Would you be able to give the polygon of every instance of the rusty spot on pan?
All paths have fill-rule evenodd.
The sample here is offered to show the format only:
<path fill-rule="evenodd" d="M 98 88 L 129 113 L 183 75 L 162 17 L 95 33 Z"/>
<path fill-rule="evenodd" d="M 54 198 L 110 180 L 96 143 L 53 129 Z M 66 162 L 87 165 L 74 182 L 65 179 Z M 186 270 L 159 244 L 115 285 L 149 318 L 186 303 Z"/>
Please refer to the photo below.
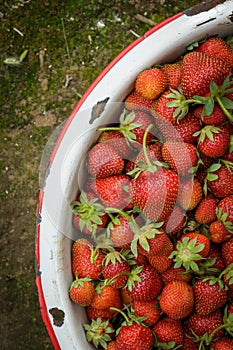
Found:
<path fill-rule="evenodd" d="M 56 308 L 58 307 L 54 307 L 49 310 L 49 313 L 52 315 L 53 319 L 53 324 L 56 326 L 61 327 L 63 325 L 64 321 L 65 314 L 63 310 Z"/>
<path fill-rule="evenodd" d="M 94 105 L 92 109 L 91 118 L 89 122 L 91 125 L 95 120 L 95 119 L 99 118 L 103 112 L 107 103 L 109 99 L 109 97 L 108 97 L 103 100 L 98 102 Z"/>

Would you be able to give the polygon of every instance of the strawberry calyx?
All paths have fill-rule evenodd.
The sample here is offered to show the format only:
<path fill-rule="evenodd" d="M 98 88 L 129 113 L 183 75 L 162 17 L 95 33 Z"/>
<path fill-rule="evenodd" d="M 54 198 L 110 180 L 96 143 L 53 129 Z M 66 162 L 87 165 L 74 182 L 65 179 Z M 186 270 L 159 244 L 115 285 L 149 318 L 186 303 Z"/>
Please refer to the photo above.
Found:
<path fill-rule="evenodd" d="M 86 332 L 86 337 L 88 342 L 93 343 L 93 345 L 97 348 L 98 348 L 100 344 L 103 348 L 107 348 L 107 343 L 111 341 L 114 330 L 110 325 L 109 320 L 105 321 L 104 321 L 99 317 L 95 320 L 91 320 L 93 321 L 89 324 L 83 324 L 83 327 Z"/>
<path fill-rule="evenodd" d="M 220 163 L 215 163 L 211 165 L 207 170 L 207 174 L 204 181 L 203 190 L 203 191 L 206 196 L 208 189 L 208 185 L 207 187 L 208 181 L 214 181 L 218 179 L 218 175 L 214 173 L 216 171 L 220 169 L 221 165 Z"/>
<path fill-rule="evenodd" d="M 204 248 L 204 244 L 200 244 L 196 245 L 197 240 L 196 238 L 190 239 L 189 237 L 185 237 L 182 241 L 178 241 L 177 243 L 176 250 L 175 250 L 170 254 L 169 258 L 172 258 L 175 264 L 174 265 L 175 268 L 179 268 L 182 266 L 187 270 L 185 271 L 189 271 L 191 270 L 195 272 L 198 272 L 199 268 L 197 262 L 198 261 L 199 261 L 204 258 L 199 254 Z"/>
<path fill-rule="evenodd" d="M 199 140 L 198 141 L 199 143 L 204 141 L 206 137 L 213 142 L 214 142 L 214 139 L 213 134 L 215 133 L 219 133 L 222 131 L 219 128 L 213 125 L 207 125 L 200 130 L 194 133 L 193 136 L 199 136 Z"/>
<path fill-rule="evenodd" d="M 139 123 L 135 123 L 134 120 L 136 117 L 134 110 L 129 112 L 128 110 L 124 109 L 119 119 L 120 123 L 120 125 L 116 127 L 110 126 L 108 127 L 98 128 L 97 131 L 103 131 L 116 130 L 120 131 L 128 142 L 136 142 L 136 135 L 131 131 L 134 130 L 136 128 L 140 127 L 142 125 Z"/>
<path fill-rule="evenodd" d="M 72 283 L 70 287 L 70 291 L 72 288 L 76 288 L 75 289 L 79 287 L 79 286 L 82 287 L 84 286 L 84 282 L 91 282 L 92 280 L 92 279 L 88 277 L 80 278 L 79 279 L 78 275 L 76 275 L 75 279 Z"/>
<path fill-rule="evenodd" d="M 130 292 L 132 292 L 135 282 L 140 282 L 142 281 L 140 277 L 138 276 L 141 272 L 143 268 L 143 266 L 137 266 L 131 270 L 127 281 L 126 286 Z"/>
<path fill-rule="evenodd" d="M 166 342 L 168 343 L 163 342 L 159 342 L 156 337 L 156 334 L 155 336 L 155 344 L 158 349 L 164 349 L 171 350 L 169 349 L 175 350 L 179 349 L 183 346 L 181 345 L 177 345 L 176 347 L 176 343 L 174 341 Z"/>
<path fill-rule="evenodd" d="M 71 202 L 72 207 L 73 207 L 72 211 L 74 215 L 78 215 L 80 217 L 79 224 L 80 229 L 82 232 L 85 226 L 86 226 L 91 233 L 95 234 L 96 232 L 96 228 L 97 230 L 98 225 L 102 225 L 103 223 L 101 216 L 105 215 L 104 208 L 101 204 L 97 202 L 98 200 L 97 198 L 93 198 L 89 200 L 88 199 L 86 193 L 82 191 L 79 198 L 79 201 L 75 201 Z"/>
<path fill-rule="evenodd" d="M 223 208 L 216 208 L 216 211 L 217 219 L 222 222 L 224 226 L 229 233 L 233 233 L 233 225 L 231 221 L 227 221 L 227 217 L 229 216 L 228 212 L 224 212 L 223 214 Z"/>
<path fill-rule="evenodd" d="M 214 275 L 204 277 L 202 280 L 204 282 L 209 281 L 210 286 L 211 285 L 215 285 L 213 284 L 218 283 L 220 289 L 225 289 L 227 290 L 229 285 L 233 284 L 233 263 L 229 265 L 217 276 L 212 276 Z M 224 276 L 226 281 L 227 279 L 227 285 L 223 279 Z"/>

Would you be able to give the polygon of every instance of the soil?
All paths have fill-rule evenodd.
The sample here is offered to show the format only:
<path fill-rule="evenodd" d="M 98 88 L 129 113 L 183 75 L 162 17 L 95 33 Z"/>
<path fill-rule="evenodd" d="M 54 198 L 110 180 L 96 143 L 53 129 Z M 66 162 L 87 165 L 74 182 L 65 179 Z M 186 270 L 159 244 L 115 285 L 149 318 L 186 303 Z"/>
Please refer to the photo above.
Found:
<path fill-rule="evenodd" d="M 104 0 L 77 1 L 73 0 L 62 1 L 56 0 L 2 0 L 0 7 L 0 112 L 0 169 L 1 173 L 0 198 L 0 251 L 1 261 L 0 274 L 1 316 L 0 329 L 2 350 L 29 350 L 53 349 L 41 317 L 35 280 L 35 256 L 34 252 L 36 208 L 39 186 L 40 162 L 46 142 L 57 127 L 67 119 L 75 105 L 87 88 L 103 69 L 123 48 L 150 29 L 152 25 L 189 7 L 198 3 L 198 0 L 176 1 L 159 0 L 155 1 L 137 0 L 118 0 L 111 2 Z"/>

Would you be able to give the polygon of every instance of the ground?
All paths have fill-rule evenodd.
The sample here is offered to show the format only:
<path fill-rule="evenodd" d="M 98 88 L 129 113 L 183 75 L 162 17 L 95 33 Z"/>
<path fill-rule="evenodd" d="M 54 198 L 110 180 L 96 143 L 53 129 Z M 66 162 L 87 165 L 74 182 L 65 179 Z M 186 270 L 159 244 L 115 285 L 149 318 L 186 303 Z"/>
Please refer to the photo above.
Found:
<path fill-rule="evenodd" d="M 0 202 L 0 247 L 1 265 L 0 270 L 1 316 L 0 329 L 2 350 L 30 350 L 53 349 L 41 318 L 35 281 L 35 268 L 34 245 L 37 197 L 39 188 L 40 159 L 47 141 L 57 126 L 67 119 L 75 105 L 91 83 L 108 63 L 126 46 L 151 28 L 151 23 L 144 23 L 135 15 L 139 14 L 156 23 L 197 3 L 197 0 L 152 1 L 140 0 L 116 0 L 112 2 L 105 0 L 68 0 L 64 1 L 54 0 L 6 0 L 0 4 L 0 87 L 1 104 L 0 129 L 0 169 L 1 173 Z"/>

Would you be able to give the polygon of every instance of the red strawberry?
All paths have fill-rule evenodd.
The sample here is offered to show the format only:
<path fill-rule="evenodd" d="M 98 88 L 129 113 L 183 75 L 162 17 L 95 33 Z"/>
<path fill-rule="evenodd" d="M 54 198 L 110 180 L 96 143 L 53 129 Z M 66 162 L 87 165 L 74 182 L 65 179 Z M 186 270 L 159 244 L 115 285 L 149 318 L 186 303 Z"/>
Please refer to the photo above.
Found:
<path fill-rule="evenodd" d="M 209 56 L 220 59 L 224 61 L 230 65 L 232 69 L 233 67 L 233 51 L 230 45 L 223 39 L 219 37 L 213 37 L 209 38 L 204 42 L 198 45 L 196 49 L 196 51 L 204 53 Z"/>
<path fill-rule="evenodd" d="M 211 241 L 215 242 L 216 243 L 220 243 L 229 238 L 229 234 L 227 230 L 222 221 L 218 220 L 216 220 L 212 222 L 209 227 L 209 232 Z"/>
<path fill-rule="evenodd" d="M 94 249 L 92 245 L 85 239 L 78 239 L 73 243 L 72 250 L 72 271 L 75 277 L 76 275 L 80 278 L 88 277 L 94 280 L 98 280 L 102 272 L 102 262 L 105 256 L 100 250 Z"/>
<path fill-rule="evenodd" d="M 229 169 L 228 169 L 226 165 L 222 164 L 214 164 L 208 169 L 206 178 L 207 184 L 207 185 L 210 190 L 216 197 L 221 198 L 226 197 L 233 194 L 233 172 Z"/>
<path fill-rule="evenodd" d="M 164 318 L 160 320 L 154 325 L 153 330 L 155 334 L 156 338 L 156 345 L 160 346 L 160 343 L 165 343 L 174 342 L 176 346 L 182 344 L 183 340 L 183 335 L 184 337 L 181 321 L 179 320 L 175 320 L 168 317 L 164 317 Z"/>
<path fill-rule="evenodd" d="M 91 281 L 92 280 L 88 278 L 80 279 L 78 277 L 73 281 L 69 290 L 69 295 L 72 301 L 84 307 L 88 306 L 91 304 L 95 294 L 95 289 Z"/>
<path fill-rule="evenodd" d="M 128 278 L 128 274 L 130 271 L 130 267 L 128 263 L 125 259 L 123 255 L 118 252 L 114 250 L 110 250 L 110 252 L 106 254 L 104 261 L 104 266 L 102 272 L 102 274 L 106 282 L 108 279 L 108 281 L 112 287 L 117 288 L 123 288 L 125 285 Z"/>
<path fill-rule="evenodd" d="M 126 98 L 124 102 L 127 109 L 130 110 L 138 111 L 149 112 L 149 111 L 154 100 L 150 100 L 146 99 L 134 90 L 134 91 L 129 94 Z"/>
<path fill-rule="evenodd" d="M 163 161 L 162 154 L 162 145 L 158 142 L 159 143 L 154 143 L 146 146 L 146 151 L 147 155 L 152 163 L 155 161 Z M 137 163 L 141 162 L 146 163 L 145 153 L 142 147 L 135 159 L 136 166 L 139 166 L 139 164 Z"/>
<path fill-rule="evenodd" d="M 170 235 L 174 235 L 182 229 L 186 221 L 185 210 L 184 210 L 178 206 L 175 206 L 169 217 L 165 220 L 164 225 L 166 233 Z"/>
<path fill-rule="evenodd" d="M 233 350 L 233 338 L 229 336 L 226 336 L 219 339 L 215 342 L 211 344 L 211 349 L 216 350 Z"/>
<path fill-rule="evenodd" d="M 200 202 L 202 198 L 203 194 L 202 187 L 200 183 L 196 177 L 192 178 L 183 178 L 181 181 L 178 194 L 177 200 L 179 205 L 185 210 L 193 210 Z"/>
<path fill-rule="evenodd" d="M 152 266 L 148 265 L 149 266 L 142 266 L 132 269 L 127 282 L 127 285 L 130 291 L 132 291 L 132 298 L 134 302 L 134 300 L 145 301 L 151 301 L 157 298 L 161 290 L 162 286 L 160 277 L 156 271 Z"/>
<path fill-rule="evenodd" d="M 136 239 L 138 243 L 138 251 L 142 254 L 148 257 L 148 258 L 155 255 L 160 256 L 165 255 L 169 256 L 173 249 L 173 245 L 170 239 L 166 234 L 164 230 L 165 229 L 159 228 L 157 230 L 156 225 L 161 226 L 161 224 L 152 223 L 147 225 L 142 226 L 141 231 L 137 233 L 139 234 L 134 238 L 134 242 Z M 153 237 L 151 237 L 151 234 L 153 234 Z M 142 243 L 146 242 L 146 244 Z M 151 230 L 148 229 L 151 228 Z"/>
<path fill-rule="evenodd" d="M 115 175 L 104 178 L 95 179 L 92 184 L 92 188 L 101 201 L 105 207 L 114 207 L 120 209 L 126 208 L 129 204 L 128 194 L 125 189 L 129 184 L 129 177 L 123 174 L 118 174 L 120 175 Z"/>
<path fill-rule="evenodd" d="M 74 215 L 73 219 L 73 223 L 75 227 L 83 233 L 91 235 L 92 234 L 94 235 L 99 232 L 105 227 L 106 227 L 109 220 L 109 216 L 105 213 L 104 214 L 104 209 L 102 205 L 98 201 L 94 193 L 92 192 L 86 192 L 82 191 L 78 197 L 76 201 L 72 202 L 73 207 L 72 211 Z"/>
<path fill-rule="evenodd" d="M 172 263 L 172 258 L 171 260 L 168 256 L 164 255 L 156 256 L 158 255 L 150 255 L 148 259 L 150 264 L 153 266 L 158 273 L 162 273 L 166 271 L 170 266 Z"/>
<path fill-rule="evenodd" d="M 128 306 L 132 304 L 132 293 L 133 292 L 129 291 L 130 290 L 126 287 L 121 289 L 120 288 L 121 298 L 123 305 L 124 305 Z"/>
<path fill-rule="evenodd" d="M 139 317 L 143 317 L 147 318 L 143 321 L 146 325 L 153 326 L 160 318 L 161 314 L 161 310 L 157 301 L 156 300 L 148 302 L 142 301 L 134 300 L 132 304 L 135 314 L 139 319 Z"/>
<path fill-rule="evenodd" d="M 182 90 L 186 98 L 191 98 L 195 95 L 205 96 L 209 94 L 210 90 L 210 82 L 213 81 L 219 86 L 223 83 L 224 79 L 231 73 L 231 67 L 225 62 L 216 58 L 214 58 L 200 52 L 192 52 L 185 55 L 183 59 L 183 65 Z"/>
<path fill-rule="evenodd" d="M 221 253 L 221 249 L 220 245 L 211 243 L 210 249 L 209 253 L 206 258 L 209 259 L 213 259 L 215 260 L 211 267 L 219 269 L 221 271 L 225 269 L 225 264 Z"/>
<path fill-rule="evenodd" d="M 108 144 L 115 149 L 116 152 L 124 159 L 128 159 L 132 151 L 132 149 L 126 139 L 120 131 L 116 130 L 109 130 L 107 131 L 103 131 L 98 139 L 98 143 L 106 143 Z"/>
<path fill-rule="evenodd" d="M 118 152 L 109 144 L 105 142 L 101 142 L 94 145 L 88 154 L 88 169 L 90 173 L 93 177 L 99 178 L 103 178 L 108 177 L 112 175 L 120 174 L 124 167 L 124 163 L 123 159 L 119 156 Z"/>
<path fill-rule="evenodd" d="M 213 110 L 213 111 L 209 116 L 205 115 L 205 112 L 203 115 L 203 111 L 204 107 L 203 106 L 199 106 L 195 108 L 194 113 L 195 117 L 196 117 L 201 120 L 204 124 L 213 125 L 219 125 L 228 120 L 225 114 L 219 105 L 215 103 Z"/>
<path fill-rule="evenodd" d="M 217 328 L 221 326 L 223 324 L 222 313 L 220 309 L 219 309 L 214 312 L 206 316 L 199 315 L 198 313 L 194 313 L 189 317 L 188 324 L 189 328 L 199 337 L 201 337 L 206 333 L 209 335 Z M 215 339 L 223 334 L 223 329 L 219 329 L 214 335 L 214 339 Z"/>
<path fill-rule="evenodd" d="M 107 346 L 106 350 L 117 350 L 117 345 L 116 341 L 110 341 Z"/>
<path fill-rule="evenodd" d="M 226 266 L 231 265 L 229 264 L 233 263 L 233 239 L 229 239 L 221 244 L 221 248 L 222 256 L 225 262 Z"/>
<path fill-rule="evenodd" d="M 212 195 L 209 195 L 201 199 L 195 210 L 195 219 L 198 223 L 203 224 L 205 224 L 210 223 L 216 219 L 216 215 L 217 201 Z"/>
<path fill-rule="evenodd" d="M 169 64 L 164 64 L 161 68 L 161 69 L 165 74 L 167 78 L 169 88 L 177 89 L 181 82 L 183 70 L 182 65 L 178 63 L 173 63 Z"/>
<path fill-rule="evenodd" d="M 97 291 L 92 301 L 91 306 L 96 309 L 103 310 L 110 307 L 115 307 L 115 305 L 119 305 L 121 299 L 120 296 L 120 291 L 110 285 L 106 285 L 100 284 L 97 289 Z"/>
<path fill-rule="evenodd" d="M 109 308 L 103 309 L 102 310 L 94 308 L 91 305 L 86 308 L 87 316 L 89 321 L 99 319 L 97 318 L 101 318 L 103 320 L 101 321 L 111 320 L 114 316 L 117 313 Z M 118 308 L 122 307 L 118 305 L 117 308 Z"/>
<path fill-rule="evenodd" d="M 173 280 L 165 285 L 162 291 L 160 299 L 160 306 L 163 312 L 167 314 L 171 318 L 176 320 L 181 319 L 190 315 L 194 307 L 194 295 L 192 286 L 186 282 L 178 280 Z"/>
<path fill-rule="evenodd" d="M 224 155 L 228 149 L 230 141 L 230 133 L 228 129 L 226 127 L 222 126 L 218 126 L 207 125 L 195 134 L 199 134 L 198 143 L 198 149 L 204 154 L 209 157 L 220 157 Z"/>
<path fill-rule="evenodd" d="M 121 216 L 120 218 L 119 216 L 119 224 L 113 223 L 111 228 L 110 231 L 110 237 L 112 241 L 114 246 L 118 248 L 123 248 L 127 249 L 130 248 L 131 241 L 133 240 L 134 234 L 130 226 L 130 224 L 129 220 L 125 217 Z"/>
<path fill-rule="evenodd" d="M 224 218 L 226 222 L 229 222 L 229 227 L 231 222 L 232 226 L 233 224 L 233 195 L 229 195 L 231 196 L 227 196 L 219 201 L 217 208 L 217 211 L 220 215 L 220 217 L 224 215 L 226 217 Z M 226 227 L 227 229 L 227 226 Z"/>
<path fill-rule="evenodd" d="M 188 175 L 191 169 L 197 165 L 197 159 L 198 161 L 197 155 L 196 148 L 193 144 L 182 142 L 167 141 L 163 144 L 162 149 L 162 154 L 164 161 L 168 163 L 171 169 L 176 171 L 177 172 L 179 176 L 184 176 Z"/>
<path fill-rule="evenodd" d="M 154 337 L 152 331 L 148 327 L 138 324 L 134 321 L 133 323 L 129 325 L 125 325 L 121 327 L 119 332 L 117 336 L 116 335 L 117 350 L 133 350 L 137 349 L 144 350 L 151 350 L 154 342 Z"/>
<path fill-rule="evenodd" d="M 176 141 L 174 140 L 181 141 L 188 143 L 195 143 L 197 139 L 197 136 L 195 136 L 195 133 L 199 131 L 201 128 L 201 124 L 199 120 L 193 114 L 192 110 L 189 111 L 184 117 L 183 119 L 182 119 L 174 125 L 175 131 L 169 138 L 169 132 L 167 136 L 165 130 L 163 134 L 163 135 L 166 140 L 170 139 L 171 140 Z"/>
<path fill-rule="evenodd" d="M 174 263 L 172 263 L 168 269 L 164 272 L 161 274 L 161 278 L 164 285 L 165 285 L 174 280 L 180 280 L 188 283 L 191 280 L 192 276 L 190 273 L 186 273 L 186 272 L 185 268 L 181 267 L 177 268 L 174 267 Z"/>
<path fill-rule="evenodd" d="M 136 79 L 135 85 L 135 89 L 140 95 L 149 100 L 152 100 L 158 98 L 167 87 L 167 78 L 165 74 L 161 69 L 157 68 L 152 68 L 150 69 L 146 69 L 139 73 Z"/>
<path fill-rule="evenodd" d="M 227 292 L 225 288 L 224 290 L 224 287 L 221 288 L 219 283 L 217 282 L 212 281 L 211 278 L 207 280 L 205 278 L 196 281 L 193 288 L 194 292 L 195 300 L 195 309 L 198 314 L 201 315 L 205 316 L 211 314 L 211 313 L 225 305 L 227 301 Z"/>
<path fill-rule="evenodd" d="M 137 206 L 148 219 L 159 222 L 165 219 L 171 212 L 175 204 L 177 196 L 178 190 L 178 177 L 177 173 L 171 170 L 159 168 L 154 173 L 147 171 L 142 172 L 138 177 L 130 181 L 129 190 L 130 197 L 132 200 L 133 204 Z"/>

